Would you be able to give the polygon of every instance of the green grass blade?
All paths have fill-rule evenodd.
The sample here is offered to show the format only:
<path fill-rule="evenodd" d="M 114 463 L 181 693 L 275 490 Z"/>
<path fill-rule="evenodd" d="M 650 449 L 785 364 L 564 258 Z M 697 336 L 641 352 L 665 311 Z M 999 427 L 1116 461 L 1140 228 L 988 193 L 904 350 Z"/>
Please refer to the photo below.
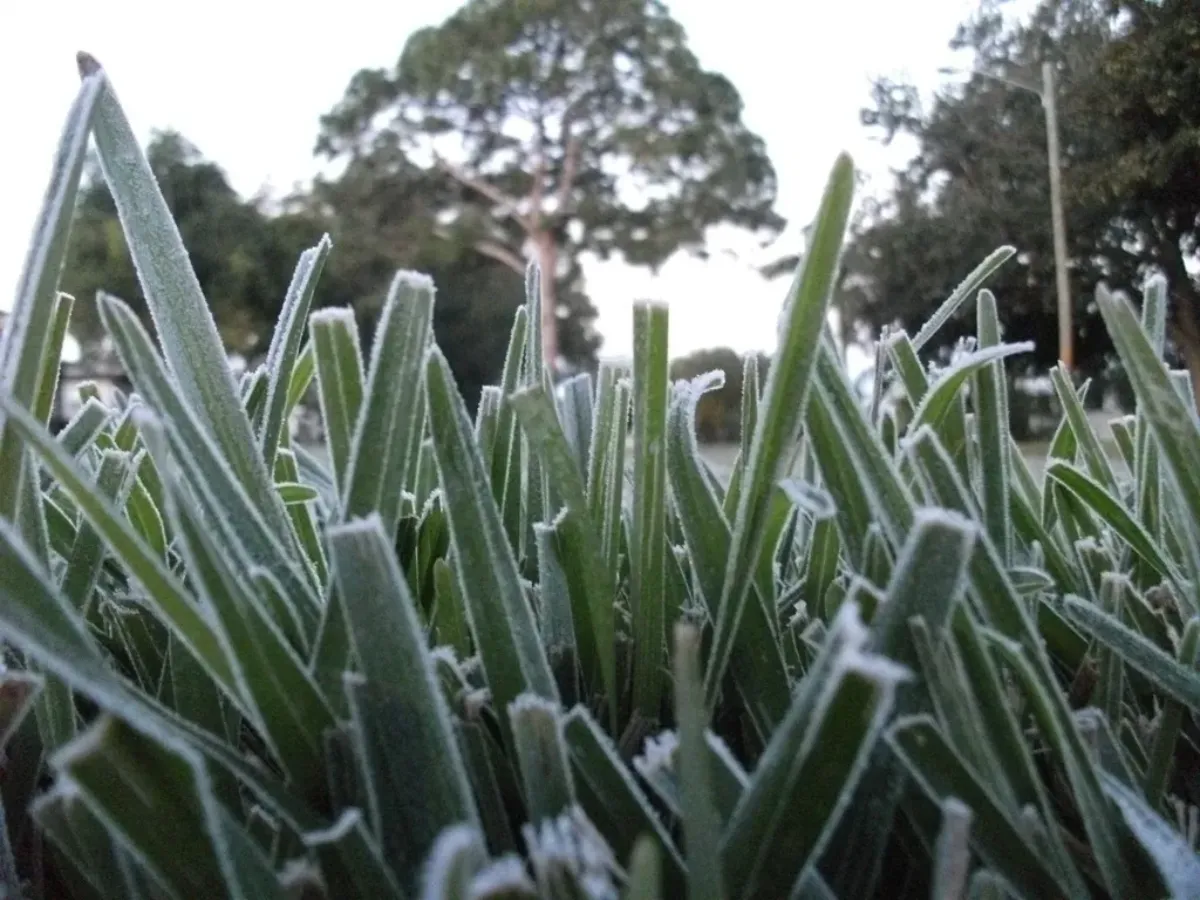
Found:
<path fill-rule="evenodd" d="M 912 342 L 915 350 L 920 350 L 954 315 L 961 306 L 982 287 L 983 283 L 1010 258 L 1016 254 L 1016 248 L 1005 245 L 992 252 L 958 285 L 951 295 L 924 324 Z"/>
<path fill-rule="evenodd" d="M 970 872 L 970 826 L 974 817 L 970 808 L 955 797 L 949 797 L 941 802 L 941 812 L 942 822 L 934 852 L 933 883 L 930 896 L 937 900 L 963 897 Z"/>
<path fill-rule="evenodd" d="M 710 616 L 715 619 L 725 578 L 726 563 L 730 552 L 731 532 L 720 503 L 704 476 L 694 425 L 695 408 L 701 394 L 713 381 L 702 377 L 676 393 L 671 406 L 667 439 L 668 469 L 673 501 L 683 530 L 693 573 Z M 743 622 L 732 651 L 730 669 L 747 712 L 764 742 L 784 715 L 790 702 L 790 692 L 786 668 L 768 620 L 769 612 L 756 590 L 748 602 Z"/>
<path fill-rule="evenodd" d="M 496 428 L 496 440 L 490 455 L 484 457 L 491 475 L 492 489 L 514 552 L 520 553 L 525 536 L 522 530 L 521 515 L 522 443 L 521 434 L 509 399 L 521 384 L 528 337 L 529 320 L 526 306 L 520 306 L 515 315 L 501 377 L 501 399 Z"/>
<path fill-rule="evenodd" d="M 62 353 L 69 326 L 75 298 L 60 292 L 56 297 L 51 321 L 42 358 L 42 371 L 39 376 L 36 400 L 32 410 L 39 421 L 49 424 L 54 407 L 62 365 Z"/>
<path fill-rule="evenodd" d="M 1145 776 L 1145 797 L 1151 804 L 1158 805 L 1163 798 L 1174 763 L 1177 745 L 1183 720 L 1184 704 L 1168 698 L 1163 701 L 1150 750 Z M 1190 671 L 1195 671 L 1200 661 L 1200 619 L 1192 618 L 1187 624 L 1180 642 L 1178 657 L 1181 666 Z"/>
<path fill-rule="evenodd" d="M 60 584 L 63 594 L 76 609 L 86 611 L 90 606 L 90 597 L 99 575 L 107 551 L 99 533 L 87 521 L 80 523 Z M 107 500 L 115 503 L 128 473 L 128 455 L 119 451 L 103 451 L 96 477 L 96 487 Z"/>
<path fill-rule="evenodd" d="M 1000 873 L 1026 898 L 1065 896 L 1085 900 L 1087 893 L 1074 893 L 1056 876 L 1052 866 L 1022 832 L 1020 825 L 993 796 L 986 785 L 948 743 L 929 716 L 917 716 L 898 720 L 889 731 L 887 739 L 915 781 L 932 800 L 941 804 L 953 797 L 965 803 L 973 812 L 971 843 L 984 862 Z"/>
<path fill-rule="evenodd" d="M 1200 710 L 1200 673 L 1186 667 L 1137 632 L 1129 628 L 1111 615 L 1088 602 L 1069 595 L 1063 602 L 1064 612 L 1071 622 L 1115 653 L 1130 666 L 1143 675 L 1159 692 L 1194 711 Z"/>
<path fill-rule="evenodd" d="M 1174 388 L 1169 374 L 1127 301 L 1099 287 L 1096 300 L 1137 397 L 1140 420 L 1154 436 L 1162 464 L 1175 483 L 1178 501 L 1186 513 L 1184 522 L 1193 556 L 1200 526 L 1200 429 L 1194 411 Z M 1192 559 L 1188 568 L 1194 580 L 1200 572 L 1200 560 Z M 1200 610 L 1188 594 L 1184 596 L 1190 615 Z"/>
<path fill-rule="evenodd" d="M 789 713 L 770 741 L 749 784 L 726 829 L 721 850 L 726 882 L 744 898 L 787 896 L 808 864 L 816 861 L 835 830 L 892 708 L 897 687 L 908 674 L 884 658 L 864 653 L 866 634 L 853 603 L 844 604 L 819 659 L 801 684 Z M 800 817 L 793 812 L 802 806 L 806 813 Z"/>
<path fill-rule="evenodd" d="M 70 230 L 92 122 L 106 85 L 101 73 L 85 77 L 68 114 L 57 146 L 50 177 L 18 283 L 16 296 L 0 347 L 0 386 L 25 408 L 35 411 L 56 304 L 56 291 L 68 246 Z M 5 426 L 0 434 L 0 517 L 11 519 L 16 517 L 22 480 L 23 460 L 19 436 Z"/>
<path fill-rule="evenodd" d="M 106 295 L 100 299 L 101 318 L 129 375 L 148 405 L 160 417 L 176 457 L 191 486 L 206 503 L 218 510 L 217 519 L 235 535 L 234 546 L 243 547 L 255 562 L 269 569 L 285 586 L 300 615 L 315 624 L 319 602 L 314 575 L 305 560 L 288 522 L 284 505 L 271 478 L 267 481 L 268 500 L 248 492 L 229 465 L 228 459 L 211 434 L 200 426 L 195 414 L 163 366 L 137 316 L 125 303 Z M 274 521 L 274 509 L 284 517 L 279 528 Z"/>
<path fill-rule="evenodd" d="M 716 809 L 715 795 L 705 734 L 708 726 L 708 713 L 701 676 L 700 651 L 700 633 L 693 627 L 677 623 L 674 630 L 675 714 L 679 729 L 679 772 L 681 780 L 681 803 L 686 856 L 688 867 L 688 897 L 694 900 L 719 900 L 727 895 L 721 864 L 721 821 Z"/>
<path fill-rule="evenodd" d="M 617 681 L 615 647 L 614 587 L 602 554 L 602 544 L 589 508 L 582 471 L 560 426 L 553 403 L 541 385 L 521 389 L 509 399 L 519 421 L 565 507 L 554 520 L 554 531 L 562 546 L 559 556 L 571 600 L 571 611 L 575 629 L 575 640 L 585 678 L 592 685 L 602 684 L 614 716 L 620 698 Z"/>
<path fill-rule="evenodd" d="M 518 697 L 509 707 L 508 713 L 515 740 L 515 752 L 521 775 L 530 823 L 535 825 L 567 813 L 575 801 L 575 791 L 563 735 L 559 706 L 535 695 L 528 694 Z"/>
<path fill-rule="evenodd" d="M 659 721 L 666 664 L 665 607 L 667 551 L 666 528 L 666 427 L 668 396 L 668 309 L 661 304 L 638 304 L 634 310 L 633 441 L 633 507 L 630 546 L 632 632 L 633 650 L 633 707 L 647 722 Z"/>
<path fill-rule="evenodd" d="M 431 338 L 435 288 L 431 280 L 416 273 L 401 271 L 395 275 L 382 311 L 372 349 L 361 411 L 354 432 L 346 478 L 342 516 L 343 522 L 378 511 L 386 534 L 394 533 L 400 514 L 401 493 L 407 481 L 409 468 L 417 463 L 413 447 L 414 433 L 423 427 L 423 413 L 420 402 L 422 370 Z"/>
<path fill-rule="evenodd" d="M 99 401 L 91 397 L 84 403 L 76 414 L 63 428 L 56 437 L 58 441 L 69 455 L 77 456 L 89 447 L 108 422 L 110 411 Z"/>
<path fill-rule="evenodd" d="M 1133 878 L 1134 868 L 1126 856 L 1116 818 L 1101 789 L 1098 774 L 1067 705 L 1066 698 L 1059 693 L 1056 685 L 1040 674 L 1019 646 L 1006 638 L 997 637 L 993 645 L 1016 675 L 1016 679 L 1030 703 L 1033 716 L 1043 737 L 1066 774 L 1101 877 L 1114 897 L 1130 897 L 1143 895 Z"/>
<path fill-rule="evenodd" d="M 558 389 L 562 393 L 557 402 L 558 416 L 562 423 L 562 427 L 572 453 L 576 460 L 582 478 L 586 479 L 588 472 L 588 455 L 591 444 L 591 427 L 593 419 L 593 399 L 592 378 L 589 373 L 581 373 L 566 380 Z"/>
<path fill-rule="evenodd" d="M 403 900 L 405 895 L 382 857 L 382 853 L 377 843 L 366 827 L 360 810 L 352 808 L 344 811 L 330 828 L 303 834 L 303 845 L 317 857 L 325 885 L 334 886 L 348 900 Z"/>
<path fill-rule="evenodd" d="M 32 417 L 1 394 L 0 399 L 10 424 L 21 430 L 22 436 L 47 469 L 70 495 L 90 523 L 102 537 L 108 550 L 126 565 L 151 597 L 159 615 L 216 681 L 235 697 L 239 695 L 232 669 L 215 627 L 196 607 L 177 579 L 135 533 L 128 523 L 80 469 Z M 0 546 L 11 547 L 15 536 L 0 534 Z"/>
<path fill-rule="evenodd" d="M 815 222 L 810 244 L 785 303 L 785 315 L 781 327 L 779 351 L 768 375 L 733 527 L 730 556 L 714 629 L 714 636 L 705 675 L 705 689 L 711 705 L 715 700 L 742 620 L 762 546 L 772 484 L 778 479 L 780 463 L 790 455 L 804 421 L 806 398 L 820 351 L 823 329 L 853 195 L 854 167 L 848 156 L 841 155 L 832 170 Z"/>
<path fill-rule="evenodd" d="M 581 804 L 589 816 L 603 832 L 616 854 L 622 858 L 628 857 L 639 834 L 652 834 L 663 854 L 667 896 L 681 896 L 686 882 L 686 869 L 672 839 L 632 774 L 603 730 L 583 707 L 576 706 L 565 717 L 564 730 Z"/>
<path fill-rule="evenodd" d="M 1009 357 L 1033 351 L 1034 346 L 1031 341 L 1017 344 L 999 344 L 979 350 L 964 357 L 952 366 L 946 369 L 930 387 L 924 398 L 916 409 L 909 430 L 910 435 L 926 425 L 937 428 L 951 412 L 959 401 L 959 394 L 968 381 L 979 373 Z"/>
<path fill-rule="evenodd" d="M 347 308 L 325 308 L 313 312 L 309 319 L 321 411 L 334 483 L 338 487 L 339 505 L 349 469 L 355 424 L 359 418 L 362 402 L 364 377 L 362 357 L 357 327 L 352 310 Z"/>
<path fill-rule="evenodd" d="M 914 617 L 922 617 L 935 636 L 942 637 L 965 585 L 968 566 L 979 530 L 973 522 L 960 515 L 941 509 L 918 509 L 912 530 L 897 562 L 886 592 L 886 601 L 876 613 L 870 625 L 868 649 L 916 671 L 918 663 L 908 624 Z"/>
<path fill-rule="evenodd" d="M 1164 820 L 1135 793 L 1110 774 L 1102 772 L 1099 776 L 1105 793 L 1120 811 L 1125 822 L 1157 867 L 1163 885 L 1172 897 L 1187 897 L 1200 896 L 1200 861 L 1193 846 Z"/>
<path fill-rule="evenodd" d="M 167 490 L 167 513 L 179 538 L 179 550 L 188 563 L 188 576 L 229 642 L 230 657 L 238 669 L 243 692 L 256 714 L 265 738 L 296 791 L 319 809 L 324 801 L 325 769 L 322 758 L 322 734 L 334 725 L 334 715 L 303 662 L 261 604 L 246 570 L 222 552 L 173 470 L 159 425 L 146 421 L 142 430 L 152 454 L 157 456 Z"/>
<path fill-rule="evenodd" d="M 468 415 L 445 359 L 436 348 L 429 353 L 425 381 L 434 450 L 454 549 L 453 563 L 487 679 L 496 707 L 503 710 L 522 693 L 533 693 L 550 700 L 558 700 L 557 691 L 495 500 L 490 489 L 487 473 Z"/>
<path fill-rule="evenodd" d="M 317 245 L 302 254 L 287 293 L 268 352 L 265 367 L 268 381 L 264 419 L 259 442 L 268 471 L 275 472 L 275 455 L 286 428 L 293 377 L 303 335 L 316 285 L 331 247 L 328 236 L 324 235 Z"/>
<path fill-rule="evenodd" d="M 1180 574 L 1156 541 L 1128 511 L 1121 502 L 1096 481 L 1067 462 L 1056 462 L 1047 467 L 1046 478 L 1060 484 L 1081 500 L 1114 532 L 1121 537 L 1140 558 L 1162 576 L 1181 588 L 1182 582 Z"/>
<path fill-rule="evenodd" d="M 107 84 L 96 109 L 93 133 L 103 174 L 113 197 L 146 302 L 150 309 L 172 379 L 196 423 L 222 451 L 220 456 L 275 535 L 282 538 L 288 526 L 282 505 L 273 493 L 270 474 L 255 443 L 251 425 L 239 399 L 228 360 L 212 316 L 175 223 L 148 162 L 139 145 L 111 84 Z M 81 72 L 99 70 L 94 59 L 80 57 Z"/>
<path fill-rule="evenodd" d="M 979 435 L 983 481 L 982 504 L 988 534 L 1006 562 L 1012 561 L 1012 541 L 1009 496 L 1010 490 L 1009 479 L 1011 469 L 1008 456 L 1010 450 L 1008 408 L 1003 362 L 994 362 L 978 372 L 974 380 L 976 423 Z M 1000 325 L 994 296 L 986 289 L 980 292 L 977 303 L 978 337 L 981 349 L 1000 345 Z"/>
<path fill-rule="evenodd" d="M 656 844 L 648 836 L 638 838 L 628 864 L 628 885 L 626 895 L 627 900 L 661 900 L 662 872 L 661 854 Z"/>
<path fill-rule="evenodd" d="M 375 813 L 384 854 L 406 885 L 414 884 L 420 866 L 442 828 L 461 821 L 475 821 L 476 814 L 465 769 L 451 728 L 449 712 L 433 676 L 432 665 L 414 603 L 378 517 L 371 517 L 330 529 L 330 544 L 336 578 L 351 635 L 366 682 L 358 692 L 372 720 L 372 746 L 366 755 L 375 765 L 368 771 L 381 805 Z M 403 773 L 415 771 L 423 774 L 417 781 Z"/>
<path fill-rule="evenodd" d="M 1093 479 L 1111 493 L 1117 493 L 1117 482 L 1109 458 L 1092 428 L 1086 412 L 1075 391 L 1065 368 L 1061 363 L 1050 373 L 1057 397 L 1073 432 L 1084 462 Z"/>
<path fill-rule="evenodd" d="M 173 746 L 140 734 L 116 718 L 102 717 L 90 730 L 57 755 L 52 763 L 81 792 L 85 802 L 128 851 L 166 889 L 179 897 L 283 898 L 283 892 L 268 863 L 241 828 L 216 803 L 203 762 L 193 750 L 182 745 Z"/>

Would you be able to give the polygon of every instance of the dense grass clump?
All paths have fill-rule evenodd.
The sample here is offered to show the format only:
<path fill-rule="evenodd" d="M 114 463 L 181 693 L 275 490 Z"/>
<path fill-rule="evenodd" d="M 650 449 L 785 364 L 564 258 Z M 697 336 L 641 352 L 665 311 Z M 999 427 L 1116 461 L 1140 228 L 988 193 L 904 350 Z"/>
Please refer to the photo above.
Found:
<path fill-rule="evenodd" d="M 1163 365 L 1165 285 L 1152 282 L 1140 310 L 1101 289 L 1096 298 L 1138 396 L 1137 414 L 1111 423 L 1120 460 L 1105 455 L 1067 372 L 1052 373 L 1064 414 L 1044 477 L 1032 476 L 1007 429 L 1004 359 L 1029 348 L 1001 344 L 995 300 L 981 285 L 1011 250 L 984 260 L 919 335 L 891 334 L 881 354 L 877 393 L 898 384 L 906 409 L 861 408 L 824 323 L 852 195 L 851 162 L 838 159 L 781 319 L 780 346 L 764 384 L 747 362 L 742 449 L 730 480 L 717 479 L 697 451 L 693 410 L 717 376 L 668 383 L 666 308 L 637 307 L 633 372 L 605 367 L 552 388 L 540 354 L 537 272 L 514 326 L 504 374 L 471 420 L 430 332 L 436 287 L 420 274 L 397 273 L 366 360 L 350 309 L 311 309 L 329 241 L 302 255 L 265 363 L 236 383 L 174 224 L 104 72 L 85 58 L 83 85 L 70 113 L 0 358 L 0 629 L 7 667 L 0 676 L 0 740 L 5 748 L 0 894 L 76 898 L 656 898 L 1151 898 L 1200 896 L 1196 833 L 1200 626 L 1200 428 L 1186 378 Z M 56 290 L 88 135 L 94 136 L 156 326 L 153 338 L 121 299 L 100 296 L 100 315 L 136 392 L 110 407 L 93 396 L 59 435 L 46 430 L 71 300 Z M 934 377 L 918 355 L 929 334 L 968 304 L 978 319 L 977 348 Z M 327 442 L 319 454 L 292 444 L 285 423 L 310 388 L 319 398 Z"/>

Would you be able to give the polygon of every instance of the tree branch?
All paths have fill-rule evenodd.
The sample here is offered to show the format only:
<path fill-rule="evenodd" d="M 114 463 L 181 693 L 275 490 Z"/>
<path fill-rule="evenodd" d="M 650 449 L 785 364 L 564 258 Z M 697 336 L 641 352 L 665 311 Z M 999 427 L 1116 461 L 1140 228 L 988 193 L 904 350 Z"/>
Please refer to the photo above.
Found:
<path fill-rule="evenodd" d="M 520 275 L 524 275 L 526 270 L 526 263 L 520 256 L 501 244 L 487 240 L 479 240 L 473 246 L 476 251 L 488 257 L 501 263 Z"/>
<path fill-rule="evenodd" d="M 556 197 L 556 216 L 560 219 L 565 216 L 568 201 L 577 174 L 582 147 L 580 138 L 576 135 L 572 135 L 567 142 L 561 176 Z"/>
<path fill-rule="evenodd" d="M 475 191 L 495 204 L 498 208 L 492 212 L 500 218 L 510 217 L 518 221 L 525 230 L 532 231 L 531 223 L 518 212 L 518 204 L 516 200 L 483 179 L 472 175 L 439 155 L 435 155 L 435 164 L 461 184 Z"/>

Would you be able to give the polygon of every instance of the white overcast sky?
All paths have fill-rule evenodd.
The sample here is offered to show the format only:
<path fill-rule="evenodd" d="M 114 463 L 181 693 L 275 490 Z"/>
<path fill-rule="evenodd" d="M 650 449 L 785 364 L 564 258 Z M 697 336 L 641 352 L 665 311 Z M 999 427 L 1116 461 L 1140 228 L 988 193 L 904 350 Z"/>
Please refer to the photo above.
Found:
<path fill-rule="evenodd" d="M 10 3 L 0 17 L 0 82 L 7 126 L 0 147 L 5 204 L 0 221 L 0 310 L 9 308 L 63 119 L 78 84 L 74 51 L 88 49 L 104 66 L 136 130 L 145 137 L 155 128 L 176 128 L 225 169 L 236 189 L 249 196 L 267 185 L 281 192 L 311 176 L 317 166 L 312 154 L 318 118 L 340 98 L 351 76 L 362 67 L 392 65 L 412 29 L 438 22 L 459 5 L 455 0 L 427 0 L 417 3 L 346 0 L 309 6 L 272 0 L 215 0 L 181 7 L 147 0 L 60 0 L 54 3 Z M 703 64 L 728 76 L 743 94 L 746 122 L 765 138 L 780 181 L 778 209 L 796 230 L 811 219 L 836 153 L 846 149 L 871 180 L 868 191 L 884 191 L 902 154 L 875 144 L 858 121 L 873 75 L 906 76 L 931 89 L 942 80 L 937 69 L 956 62 L 946 46 L 955 28 L 975 7 L 973 0 L 842 0 L 836 3 L 816 0 L 676 0 L 670 4 Z M 589 290 L 599 311 L 604 356 L 628 356 L 633 301 L 642 297 L 668 301 L 671 306 L 671 354 L 724 344 L 740 351 L 775 349 L 775 323 L 787 281 L 766 282 L 751 269 L 752 259 L 739 262 L 719 254 L 707 263 L 681 258 L 670 262 L 658 277 L 614 263 L 588 268 Z M 800 248 L 790 234 L 775 248 L 780 253 Z"/>

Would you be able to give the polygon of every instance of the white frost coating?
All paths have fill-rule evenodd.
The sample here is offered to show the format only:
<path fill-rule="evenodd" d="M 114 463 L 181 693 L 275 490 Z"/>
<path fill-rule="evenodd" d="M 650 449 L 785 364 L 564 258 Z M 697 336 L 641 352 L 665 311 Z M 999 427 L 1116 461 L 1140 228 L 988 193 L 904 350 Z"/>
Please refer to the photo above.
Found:
<path fill-rule="evenodd" d="M 880 655 L 863 652 L 859 649 L 845 648 L 834 662 L 830 678 L 830 683 L 835 683 L 843 676 L 852 672 L 860 674 L 878 683 L 884 691 L 888 704 L 896 686 L 913 678 L 913 673 L 909 668 Z"/>
<path fill-rule="evenodd" d="M 957 511 L 939 507 L 921 507 L 914 511 L 913 527 L 925 526 L 939 526 L 968 533 L 973 535 L 978 533 L 979 528 L 976 522 Z"/>
<path fill-rule="evenodd" d="M 558 711 L 558 705 L 552 701 L 530 692 L 521 694 L 509 704 L 509 717 L 514 717 L 531 713 L 535 714 L 544 713 L 556 719 Z"/>
<path fill-rule="evenodd" d="M 801 600 L 797 602 L 794 614 L 787 620 L 787 628 L 791 629 L 798 628 L 806 624 L 809 620 L 809 613 L 806 601 Z"/>
<path fill-rule="evenodd" d="M 676 732 L 668 730 L 648 737 L 645 742 L 642 754 L 634 757 L 633 762 L 634 768 L 644 777 L 650 780 L 655 773 L 662 770 L 672 770 L 679 743 Z"/>
<path fill-rule="evenodd" d="M 430 658 L 432 663 L 442 662 L 457 669 L 459 667 L 459 663 L 455 649 L 450 645 L 436 645 L 430 652 Z"/>
<path fill-rule="evenodd" d="M 438 900 L 449 895 L 449 882 L 459 860 L 465 859 L 475 874 L 483 866 L 487 858 L 481 837 L 476 829 L 463 823 L 443 828 L 439 834 L 422 870 L 422 886 L 421 897 L 425 900 Z"/>
<path fill-rule="evenodd" d="M 394 292 L 403 288 L 418 292 L 437 293 L 433 279 L 427 274 L 411 270 L 399 270 L 393 277 L 391 289 Z"/>
<path fill-rule="evenodd" d="M 565 874 L 572 876 L 583 890 L 585 897 L 616 900 L 619 896 L 614 877 L 619 871 L 615 857 L 605 841 L 579 807 L 573 805 L 567 812 L 536 827 L 526 824 L 522 829 L 538 883 L 548 891 L 549 886 L 561 882 Z"/>
<path fill-rule="evenodd" d="M 359 536 L 377 531 L 383 533 L 382 521 L 378 513 L 373 511 L 365 516 L 357 517 L 346 522 L 331 526 L 328 531 L 331 539 L 336 536 L 343 535 Z"/>
<path fill-rule="evenodd" d="M 570 510 L 566 506 L 562 506 L 555 514 L 548 528 L 550 530 L 556 529 L 565 522 Z"/>
<path fill-rule="evenodd" d="M 1102 788 L 1120 811 L 1127 825 L 1153 860 L 1171 896 L 1177 898 L 1200 898 L 1200 857 L 1175 829 L 1145 803 L 1143 799 L 1107 772 L 1098 770 Z"/>
<path fill-rule="evenodd" d="M 357 808 L 350 808 L 343 811 L 337 820 L 328 828 L 308 832 L 301 836 L 306 847 L 313 847 L 337 842 L 349 834 L 362 819 L 361 811 Z"/>
<path fill-rule="evenodd" d="M 320 325 L 338 323 L 343 323 L 354 326 L 356 322 L 354 311 L 348 307 L 324 307 L 312 311 L 309 316 L 310 325 Z"/>
<path fill-rule="evenodd" d="M 868 636 L 868 630 L 863 622 L 858 604 L 847 596 L 847 601 L 841 604 L 835 617 L 829 628 L 830 637 L 840 640 L 846 649 L 857 649 L 865 646 Z"/>
<path fill-rule="evenodd" d="M 475 875 L 468 891 L 468 896 L 474 900 L 486 900 L 486 898 L 536 893 L 536 888 L 521 859 L 512 854 L 507 854 L 489 864 Z"/>
<path fill-rule="evenodd" d="M 480 688 L 468 693 L 463 699 L 464 712 L 467 718 L 472 720 L 478 717 L 483 709 L 491 702 L 491 693 L 489 689 L 485 688 Z M 479 657 L 472 657 L 473 660 Z"/>
<path fill-rule="evenodd" d="M 743 788 L 749 785 L 749 778 L 748 774 L 722 738 L 713 732 L 706 729 L 705 738 L 710 749 L 718 758 L 722 759 L 726 768 L 735 775 Z"/>

